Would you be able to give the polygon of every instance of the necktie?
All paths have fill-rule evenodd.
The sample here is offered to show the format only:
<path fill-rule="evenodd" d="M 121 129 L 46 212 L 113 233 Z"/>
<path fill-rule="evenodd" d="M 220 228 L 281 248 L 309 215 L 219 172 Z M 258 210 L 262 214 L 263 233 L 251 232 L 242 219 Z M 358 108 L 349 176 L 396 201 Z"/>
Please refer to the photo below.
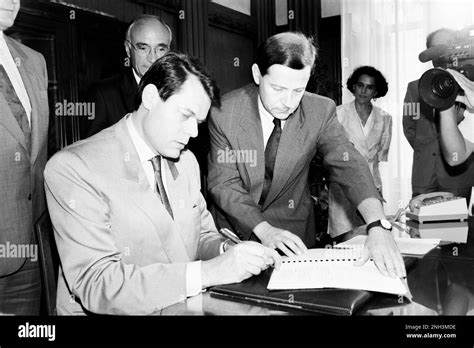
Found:
<path fill-rule="evenodd" d="M 165 190 L 162 178 L 161 167 L 161 156 L 155 156 L 155 157 L 151 159 L 152 166 L 153 166 L 157 191 L 162 202 L 168 212 L 172 218 L 173 220 L 174 218 L 172 210 L 172 209 Z"/>
<path fill-rule="evenodd" d="M 271 134 L 266 146 L 265 153 L 265 172 L 264 185 L 259 203 L 262 206 L 267 196 L 272 182 L 273 174 L 277 153 L 282 131 L 281 126 L 281 119 L 274 118 L 273 122 L 275 126 Z"/>
<path fill-rule="evenodd" d="M 17 95 L 9 77 L 4 68 L 0 63 L 0 91 L 4 96 L 9 106 L 21 129 L 24 134 L 28 153 L 30 153 L 31 149 L 31 129 L 27 117 L 26 113 Z"/>

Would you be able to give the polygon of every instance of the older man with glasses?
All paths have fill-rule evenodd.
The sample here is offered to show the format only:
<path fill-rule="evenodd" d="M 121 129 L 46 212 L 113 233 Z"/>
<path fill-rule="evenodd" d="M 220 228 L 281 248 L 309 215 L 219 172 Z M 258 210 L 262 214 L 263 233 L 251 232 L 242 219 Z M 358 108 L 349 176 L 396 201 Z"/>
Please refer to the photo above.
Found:
<path fill-rule="evenodd" d="M 130 68 L 126 69 L 123 74 L 98 82 L 92 91 L 92 100 L 95 104 L 95 113 L 88 132 L 88 136 L 95 134 L 119 121 L 124 116 L 134 110 L 135 96 L 141 77 L 146 73 L 151 65 L 159 58 L 169 52 L 172 40 L 172 32 L 168 25 L 156 16 L 150 15 L 140 15 L 134 19 L 127 30 L 126 37 L 124 42 Z"/>

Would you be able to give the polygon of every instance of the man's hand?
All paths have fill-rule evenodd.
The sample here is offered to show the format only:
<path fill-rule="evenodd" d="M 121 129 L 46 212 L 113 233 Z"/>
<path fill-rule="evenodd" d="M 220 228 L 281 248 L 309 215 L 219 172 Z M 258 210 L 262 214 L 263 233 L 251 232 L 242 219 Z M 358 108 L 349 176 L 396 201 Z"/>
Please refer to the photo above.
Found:
<path fill-rule="evenodd" d="M 364 265 L 372 256 L 375 264 L 382 274 L 394 277 L 406 277 L 406 272 L 404 262 L 399 250 L 390 232 L 380 227 L 372 227 L 369 231 L 365 245 L 360 258 L 354 265 Z"/>
<path fill-rule="evenodd" d="M 274 227 L 266 222 L 263 222 L 255 228 L 254 232 L 260 240 L 263 245 L 273 249 L 278 249 L 282 251 L 286 256 L 293 256 L 296 254 L 302 254 L 306 252 L 307 248 L 299 237 L 289 231 Z"/>
<path fill-rule="evenodd" d="M 454 78 L 464 92 L 464 95 L 458 95 L 456 100 L 466 105 L 470 112 L 474 112 L 474 82 L 471 81 L 462 74 L 455 70 L 451 69 L 446 69 Z"/>
<path fill-rule="evenodd" d="M 249 241 L 240 243 L 232 247 L 224 253 L 210 260 L 202 262 L 201 269 L 202 284 L 204 288 L 211 286 L 240 282 L 254 275 L 258 275 L 262 271 L 272 265 L 276 268 L 280 268 L 281 260 L 280 255 L 274 250 L 264 246 L 258 243 Z"/>

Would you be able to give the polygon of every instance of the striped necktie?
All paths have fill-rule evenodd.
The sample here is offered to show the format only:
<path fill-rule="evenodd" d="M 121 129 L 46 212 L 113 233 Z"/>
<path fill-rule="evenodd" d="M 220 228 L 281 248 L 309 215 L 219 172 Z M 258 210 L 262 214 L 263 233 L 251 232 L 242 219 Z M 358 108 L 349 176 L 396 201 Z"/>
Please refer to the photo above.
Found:
<path fill-rule="evenodd" d="M 154 172 L 157 191 L 158 194 L 161 200 L 161 201 L 172 218 L 173 220 L 174 218 L 173 213 L 163 182 L 162 178 L 161 165 L 161 155 L 160 157 L 159 155 L 154 157 L 150 160 L 152 164 Z"/>
<path fill-rule="evenodd" d="M 9 106 L 21 129 L 25 137 L 26 145 L 29 154 L 31 151 L 31 128 L 28 121 L 27 115 L 24 109 L 22 104 L 17 95 L 9 77 L 3 66 L 0 63 L 0 91 L 4 96 Z"/>

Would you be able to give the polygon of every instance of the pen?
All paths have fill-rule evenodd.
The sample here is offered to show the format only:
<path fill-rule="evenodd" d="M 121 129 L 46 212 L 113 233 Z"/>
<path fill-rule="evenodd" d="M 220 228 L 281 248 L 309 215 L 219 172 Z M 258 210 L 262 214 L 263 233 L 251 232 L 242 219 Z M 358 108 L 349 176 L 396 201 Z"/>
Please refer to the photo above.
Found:
<path fill-rule="evenodd" d="M 237 244 L 242 242 L 242 240 L 230 230 L 226 228 L 221 228 L 219 231 L 220 234 L 225 237 L 229 239 L 233 242 Z"/>

